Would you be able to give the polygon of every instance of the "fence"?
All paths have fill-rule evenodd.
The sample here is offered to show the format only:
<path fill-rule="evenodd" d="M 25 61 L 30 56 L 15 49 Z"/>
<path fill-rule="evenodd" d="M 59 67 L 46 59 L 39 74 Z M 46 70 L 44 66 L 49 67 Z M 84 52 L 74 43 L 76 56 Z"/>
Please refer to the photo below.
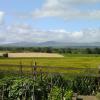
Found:
<path fill-rule="evenodd" d="M 36 67 L 37 71 L 38 69 L 37 74 L 41 69 L 45 74 L 45 72 L 50 73 L 52 72 L 53 73 L 60 73 L 67 74 L 67 72 L 74 71 L 78 71 L 83 72 L 83 76 L 85 74 L 86 76 L 86 74 L 91 76 L 95 76 L 95 75 L 99 76 L 100 72 L 100 68 L 84 68 L 84 65 L 83 68 L 71 67 L 69 67 L 65 68 L 67 67 L 57 66 L 59 67 L 55 66 L 57 67 L 53 66 L 39 66 L 37 65 L 35 66 L 31 64 L 32 65 L 22 65 L 21 61 L 20 64 L 0 64 L 0 67 L 2 67 L 2 70 L 0 70 L 1 71 L 7 71 L 4 69 L 8 68 L 6 69 L 14 68 L 13 72 L 14 70 L 14 74 L 16 71 L 17 73 L 20 72 L 21 69 L 23 73 L 27 73 L 28 72 L 28 74 L 33 71 L 34 67 Z M 57 70 L 62 70 L 62 73 L 61 71 L 59 72 L 60 71 L 57 72 Z M 27 68 L 30 70 L 30 71 L 27 71 Z M 10 71 L 8 70 L 8 72 L 12 72 Z M 24 70 L 25 68 L 26 70 Z M 18 70 L 15 70 L 16 69 Z M 45 71 L 44 70 L 45 68 Z"/>
<path fill-rule="evenodd" d="M 30 67 L 28 66 L 22 65 L 21 61 L 19 65 L 0 65 L 1 66 L 5 67 L 6 66 L 11 67 L 15 66 L 19 68 L 19 70 L 15 72 L 11 72 L 9 71 L 10 74 L 14 76 L 14 77 L 9 78 L 1 79 L 0 84 L 0 100 L 71 100 L 73 93 L 75 93 L 85 95 L 93 95 L 98 91 L 100 91 L 100 86 L 99 69 L 95 68 L 75 68 L 74 68 L 56 67 L 56 69 L 63 69 L 68 71 L 75 70 L 96 70 L 98 71 L 98 75 L 88 73 L 83 75 L 73 76 L 68 76 L 68 74 L 59 73 L 55 73 L 43 72 L 42 69 L 43 68 L 51 69 L 51 67 L 41 66 L 37 66 L 36 61 L 31 67 L 31 74 L 29 71 L 29 76 L 28 74 L 27 76 L 25 71 L 23 71 L 23 67 Z M 0 73 L 3 74 L 7 73 L 7 71 L 1 71 Z M 52 67 L 52 71 L 55 68 L 55 67 Z M 39 67 L 39 71 L 38 69 Z M 70 78 L 72 79 L 69 79 Z M 77 95 L 76 96 L 77 98 Z"/>

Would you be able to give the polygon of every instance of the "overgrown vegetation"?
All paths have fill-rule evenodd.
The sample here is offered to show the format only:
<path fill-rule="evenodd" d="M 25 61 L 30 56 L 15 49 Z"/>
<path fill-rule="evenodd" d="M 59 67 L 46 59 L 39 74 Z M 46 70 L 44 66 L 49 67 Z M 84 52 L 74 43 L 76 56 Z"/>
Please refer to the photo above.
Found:
<path fill-rule="evenodd" d="M 4 98 L 3 100 L 33 100 L 34 97 L 35 99 L 36 100 L 72 100 L 72 97 L 74 93 L 77 93 L 79 95 L 94 95 L 99 92 L 100 86 L 100 82 L 98 77 L 88 76 L 74 76 L 66 77 L 66 75 L 60 74 L 52 74 L 48 73 L 46 74 L 38 74 L 34 80 L 34 76 L 27 76 L 21 75 L 23 76 L 17 76 L 13 74 L 13 76 L 6 77 L 4 76 L 0 78 L 0 92 L 1 96 L 0 97 L 1 99 Z M 97 97 L 99 97 L 98 94 Z"/>

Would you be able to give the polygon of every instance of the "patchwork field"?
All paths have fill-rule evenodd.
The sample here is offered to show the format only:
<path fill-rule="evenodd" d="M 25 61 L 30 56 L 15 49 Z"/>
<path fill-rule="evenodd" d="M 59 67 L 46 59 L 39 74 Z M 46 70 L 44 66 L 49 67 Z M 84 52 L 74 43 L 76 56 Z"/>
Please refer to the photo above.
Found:
<path fill-rule="evenodd" d="M 0 58 L 0 70 L 14 71 L 19 70 L 19 67 L 17 67 L 20 65 L 20 61 L 21 62 L 23 66 L 23 70 L 28 71 L 32 70 L 31 69 L 31 65 L 33 64 L 33 66 L 35 61 L 37 62 L 37 66 L 43 66 L 41 67 L 43 71 L 58 72 L 64 73 L 69 72 L 69 73 L 72 72 L 80 72 L 80 69 L 78 70 L 72 70 L 70 71 L 65 68 L 86 68 L 90 69 L 88 68 L 97 68 L 97 70 L 100 64 L 100 56 L 98 55 L 99 56 L 95 55 L 88 55 L 84 56 L 78 55 L 67 55 L 64 57 L 58 58 L 52 57 L 48 58 L 50 57 L 44 57 L 40 58 L 42 57 L 38 58 L 40 57 L 28 58 Z M 6 66 L 8 65 L 14 65 L 12 66 Z M 87 69 L 84 71 L 88 71 Z M 15 65 L 19 65 L 17 66 Z M 38 69 L 40 69 L 39 67 Z"/>

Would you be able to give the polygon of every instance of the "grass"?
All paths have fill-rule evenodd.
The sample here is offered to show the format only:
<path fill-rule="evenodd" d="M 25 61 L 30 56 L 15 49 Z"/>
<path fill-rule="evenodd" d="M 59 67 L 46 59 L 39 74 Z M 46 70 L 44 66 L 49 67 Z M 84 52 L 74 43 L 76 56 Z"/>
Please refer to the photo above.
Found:
<path fill-rule="evenodd" d="M 31 65 L 32 61 L 36 61 L 38 66 L 43 66 L 52 67 L 50 68 L 52 69 L 43 68 L 43 71 L 47 71 L 58 72 L 64 73 L 69 72 L 67 73 L 73 72 L 78 73 L 76 72 L 81 72 L 76 70 L 76 71 L 71 70 L 73 71 L 67 71 L 63 69 L 59 68 L 61 69 L 57 69 L 56 67 L 61 67 L 70 68 L 68 67 L 74 68 L 72 67 L 77 68 L 98 68 L 98 67 L 100 64 L 100 55 L 85 55 L 87 54 L 83 55 L 77 54 L 78 55 L 73 54 L 69 54 L 67 55 L 63 55 L 66 57 L 60 58 L 0 58 L 0 64 L 13 64 L 18 65 L 20 64 L 20 60 L 21 61 L 23 65 L 28 65 L 32 66 Z M 11 67 L 3 66 L 4 67 L 0 66 L 0 70 L 9 70 L 13 71 L 15 70 L 19 70 L 18 67 L 13 67 L 15 66 Z M 23 69 L 26 71 L 26 70 L 30 71 L 31 69 L 31 67 L 29 69 L 28 67 Z M 55 68 L 51 68 L 53 67 L 55 67 Z"/>

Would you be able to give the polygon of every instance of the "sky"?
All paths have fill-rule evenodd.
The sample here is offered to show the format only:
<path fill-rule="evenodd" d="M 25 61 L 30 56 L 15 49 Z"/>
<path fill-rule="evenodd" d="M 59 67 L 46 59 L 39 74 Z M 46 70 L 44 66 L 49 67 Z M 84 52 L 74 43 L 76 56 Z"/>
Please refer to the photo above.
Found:
<path fill-rule="evenodd" d="M 51 41 L 70 42 L 77 42 L 81 43 L 85 42 L 100 42 L 100 0 L 1 0 L 0 3 L 0 44 L 8 43 L 23 42 L 21 41 L 30 42 L 40 42 Z"/>

